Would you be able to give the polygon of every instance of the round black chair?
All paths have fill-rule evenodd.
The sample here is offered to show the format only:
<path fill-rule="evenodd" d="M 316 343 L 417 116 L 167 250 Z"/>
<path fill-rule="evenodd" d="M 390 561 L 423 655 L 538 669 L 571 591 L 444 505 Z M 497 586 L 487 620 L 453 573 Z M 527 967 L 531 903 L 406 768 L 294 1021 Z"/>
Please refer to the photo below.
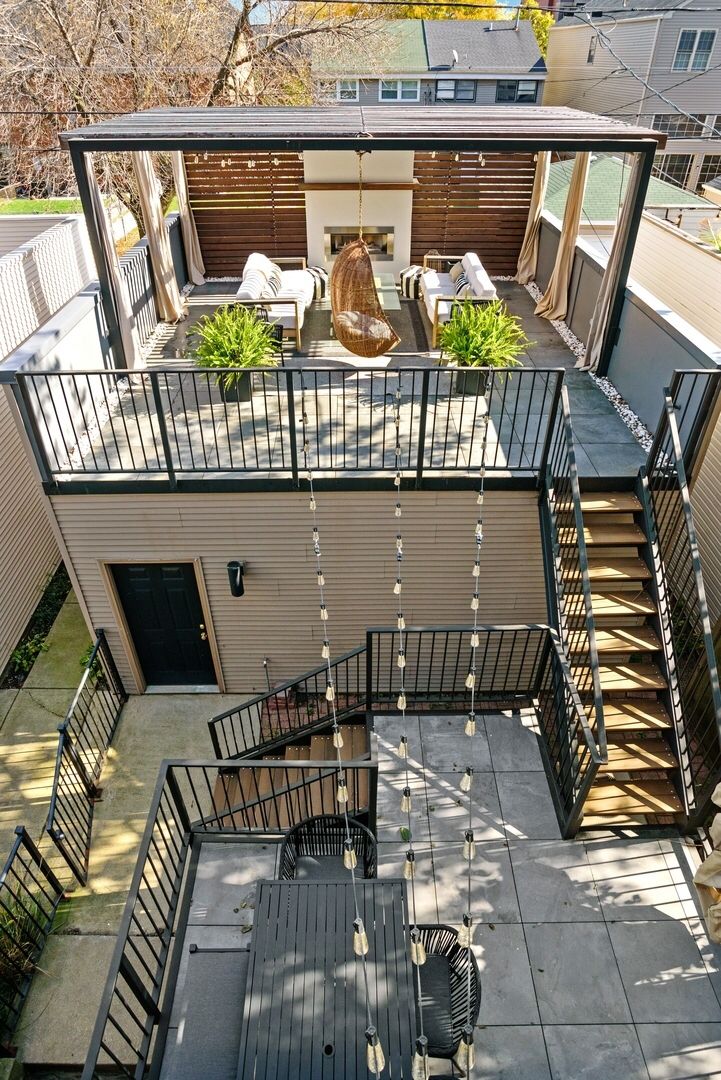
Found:
<path fill-rule="evenodd" d="M 319 815 L 303 820 L 290 830 L 282 843 L 278 876 L 282 879 L 293 879 L 298 878 L 343 880 L 350 872 L 343 867 L 343 856 L 346 837 L 346 825 L 343 815 Z M 360 877 L 375 878 L 377 873 L 376 839 L 369 829 L 351 817 L 349 821 L 350 833 L 357 858 L 357 871 Z"/>
<path fill-rule="evenodd" d="M 452 1059 L 460 1044 L 463 1027 L 468 1023 L 475 1027 L 481 1004 L 481 983 L 479 969 L 473 952 L 458 944 L 458 931 L 452 927 L 440 924 L 419 924 L 420 938 L 426 950 L 426 961 L 419 969 L 424 1034 L 428 1037 L 428 1051 L 431 1058 Z M 469 963 L 471 968 L 470 975 L 470 1017 L 468 1011 Z"/>

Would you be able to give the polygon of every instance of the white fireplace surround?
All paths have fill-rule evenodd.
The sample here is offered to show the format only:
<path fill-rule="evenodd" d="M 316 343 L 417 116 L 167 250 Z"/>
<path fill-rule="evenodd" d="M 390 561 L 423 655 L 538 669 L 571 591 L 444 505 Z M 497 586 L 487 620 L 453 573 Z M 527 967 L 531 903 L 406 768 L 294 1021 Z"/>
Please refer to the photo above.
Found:
<path fill-rule="evenodd" d="M 333 190 L 332 183 L 356 185 L 358 178 L 358 159 L 354 151 L 328 151 L 306 150 L 304 154 L 304 179 L 307 184 L 323 184 L 326 190 L 306 190 L 306 220 L 309 264 L 331 268 L 334 256 L 326 253 L 327 234 L 331 231 L 358 233 L 358 192 L 355 187 L 349 190 Z M 412 204 L 412 189 L 401 190 L 363 190 L 363 229 L 370 234 L 371 229 L 393 230 L 393 247 L 391 256 L 376 260 L 381 271 L 398 275 L 410 262 L 410 243 Z M 414 156 L 412 151 L 372 151 L 363 157 L 363 173 L 365 182 L 412 184 Z"/>

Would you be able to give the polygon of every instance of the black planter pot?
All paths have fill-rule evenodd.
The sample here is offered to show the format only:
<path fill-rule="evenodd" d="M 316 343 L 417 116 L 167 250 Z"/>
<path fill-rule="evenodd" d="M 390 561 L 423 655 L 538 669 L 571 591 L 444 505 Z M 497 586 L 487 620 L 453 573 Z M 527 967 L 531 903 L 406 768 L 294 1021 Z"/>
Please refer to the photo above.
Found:
<path fill-rule="evenodd" d="M 251 374 L 248 372 L 238 375 L 230 386 L 226 387 L 222 382 L 219 387 L 222 399 L 226 402 L 245 402 L 250 401 L 252 392 Z"/>
<path fill-rule="evenodd" d="M 486 392 L 488 377 L 488 369 L 468 368 L 469 369 L 459 368 L 456 375 L 455 382 L 455 392 L 460 395 L 483 396 Z"/>

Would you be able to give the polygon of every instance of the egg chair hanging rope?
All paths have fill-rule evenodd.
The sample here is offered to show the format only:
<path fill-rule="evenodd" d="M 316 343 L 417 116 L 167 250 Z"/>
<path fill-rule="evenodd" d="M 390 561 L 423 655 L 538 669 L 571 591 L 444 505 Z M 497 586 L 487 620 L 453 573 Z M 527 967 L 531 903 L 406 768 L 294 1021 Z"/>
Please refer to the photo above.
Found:
<path fill-rule="evenodd" d="M 358 221 L 358 238 L 344 246 L 335 261 L 330 278 L 330 295 L 335 335 L 340 344 L 356 355 L 367 358 L 377 357 L 389 351 L 398 345 L 400 338 L 388 320 L 380 302 L 375 284 L 373 266 L 368 248 L 363 238 L 363 175 L 362 162 L 364 151 L 357 151 L 359 180 Z"/>

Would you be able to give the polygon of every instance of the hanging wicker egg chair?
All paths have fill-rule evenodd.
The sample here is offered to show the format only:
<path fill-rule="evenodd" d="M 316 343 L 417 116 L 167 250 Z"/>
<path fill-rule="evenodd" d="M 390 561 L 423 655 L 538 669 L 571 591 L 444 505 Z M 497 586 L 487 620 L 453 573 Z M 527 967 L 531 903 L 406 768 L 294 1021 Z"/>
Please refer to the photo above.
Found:
<path fill-rule="evenodd" d="M 373 265 L 368 247 L 363 239 L 362 218 L 362 155 L 367 151 L 357 151 L 359 164 L 359 234 L 357 239 L 345 245 L 335 260 L 330 279 L 330 295 L 335 337 L 348 351 L 365 358 L 377 357 L 391 350 L 399 344 L 400 338 L 390 323 L 381 305 L 375 285 Z"/>

